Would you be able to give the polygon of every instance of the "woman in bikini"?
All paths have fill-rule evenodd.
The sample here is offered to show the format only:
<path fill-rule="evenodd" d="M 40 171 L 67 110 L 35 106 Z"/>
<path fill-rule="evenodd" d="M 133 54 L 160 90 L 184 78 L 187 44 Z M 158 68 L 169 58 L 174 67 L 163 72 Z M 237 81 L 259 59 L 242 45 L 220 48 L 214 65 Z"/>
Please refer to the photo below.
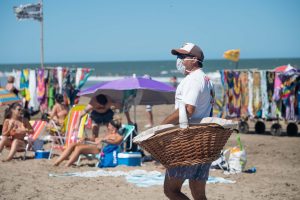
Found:
<path fill-rule="evenodd" d="M 50 119 L 54 121 L 56 125 L 60 126 L 61 127 L 63 126 L 65 118 L 67 117 L 69 109 L 68 108 L 64 103 L 63 95 L 60 94 L 56 94 L 55 97 L 55 104 L 51 112 L 50 113 Z"/>
<path fill-rule="evenodd" d="M 108 144 L 113 144 L 117 145 L 121 143 L 124 137 L 120 135 L 118 131 L 120 129 L 121 125 L 121 120 L 119 119 L 113 119 L 108 123 L 107 127 L 107 131 L 105 135 L 101 137 L 96 138 L 85 138 L 84 140 L 77 142 L 79 143 L 70 144 L 67 149 L 63 152 L 59 158 L 55 161 L 54 166 L 58 166 L 61 162 L 65 160 L 70 156 L 70 158 L 66 164 L 67 167 L 71 166 L 75 161 L 77 161 L 80 154 L 96 154 L 100 153 L 102 146 L 102 142 L 104 142 Z M 85 144 L 85 141 L 89 141 L 88 144 Z"/>
<path fill-rule="evenodd" d="M 21 105 L 17 103 L 14 103 L 7 108 L 5 112 L 5 119 L 3 125 L 2 134 L 2 138 L 0 142 L 0 152 L 3 152 L 2 151 L 5 146 L 8 147 L 10 146 L 10 151 L 6 159 L 2 160 L 5 161 L 9 161 L 13 159 L 13 157 L 18 150 L 23 149 L 25 148 L 25 144 L 24 137 L 33 133 L 33 129 L 28 120 L 28 119 L 24 118 L 23 115 L 23 109 Z"/>

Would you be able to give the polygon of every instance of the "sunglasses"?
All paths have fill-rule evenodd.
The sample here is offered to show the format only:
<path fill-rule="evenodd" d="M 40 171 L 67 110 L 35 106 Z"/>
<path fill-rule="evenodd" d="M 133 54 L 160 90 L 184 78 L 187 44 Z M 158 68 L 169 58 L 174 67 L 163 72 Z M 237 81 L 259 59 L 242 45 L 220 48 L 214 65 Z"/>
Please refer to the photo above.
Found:
<path fill-rule="evenodd" d="M 177 58 L 184 59 L 188 57 L 195 57 L 193 55 L 187 54 L 179 54 L 178 53 Z"/>
<path fill-rule="evenodd" d="M 15 109 L 20 112 L 20 111 L 24 111 L 23 110 L 22 108 L 17 108 L 19 109 Z"/>

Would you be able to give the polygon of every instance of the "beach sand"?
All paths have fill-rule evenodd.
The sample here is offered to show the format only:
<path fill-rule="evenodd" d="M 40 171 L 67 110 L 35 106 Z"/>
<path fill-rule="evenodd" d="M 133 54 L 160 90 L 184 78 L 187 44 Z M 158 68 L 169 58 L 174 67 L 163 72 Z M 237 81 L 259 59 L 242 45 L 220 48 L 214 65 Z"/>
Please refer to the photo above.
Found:
<path fill-rule="evenodd" d="M 0 199 L 63 199 L 108 199 L 112 200 L 131 199 L 156 200 L 167 199 L 164 195 L 162 186 L 154 186 L 146 188 L 141 188 L 127 182 L 124 177 L 104 177 L 90 178 L 68 177 L 49 177 L 49 173 L 55 173 L 59 174 L 69 172 L 79 172 L 98 170 L 93 166 L 97 160 L 90 161 L 86 160 L 81 161 L 81 166 L 66 168 L 64 166 L 54 167 L 52 165 L 55 158 L 51 160 L 30 158 L 24 161 L 18 159 L 5 163 L 0 163 Z M 224 175 L 221 170 L 211 171 L 209 175 L 223 177 L 237 182 L 233 184 L 207 184 L 207 197 L 212 200 L 223 199 L 246 199 L 250 200 L 265 199 L 300 199 L 300 137 L 276 137 L 268 135 L 246 134 L 242 134 L 241 139 L 247 151 L 248 160 L 246 168 L 256 167 L 257 172 L 252 174 L 243 173 L 235 175 Z M 155 124 L 159 124 L 167 114 L 171 113 L 173 109 L 173 105 L 153 106 L 153 111 Z M 122 166 L 105 170 L 118 170 L 127 171 L 137 169 L 143 169 L 149 171 L 155 170 L 163 172 L 162 167 L 152 162 L 147 162 L 141 167 L 126 167 Z M 147 121 L 145 110 L 145 106 L 137 106 L 137 122 L 141 132 Z M 228 147 L 236 145 L 236 134 L 233 134 L 226 145 Z M 184 186 L 183 191 L 191 198 L 188 186 Z M 1 156 L 2 160 L 7 154 L 7 150 L 4 150 Z M 24 154 L 18 153 L 17 156 L 21 156 Z M 32 152 L 27 156 L 32 157 Z"/>

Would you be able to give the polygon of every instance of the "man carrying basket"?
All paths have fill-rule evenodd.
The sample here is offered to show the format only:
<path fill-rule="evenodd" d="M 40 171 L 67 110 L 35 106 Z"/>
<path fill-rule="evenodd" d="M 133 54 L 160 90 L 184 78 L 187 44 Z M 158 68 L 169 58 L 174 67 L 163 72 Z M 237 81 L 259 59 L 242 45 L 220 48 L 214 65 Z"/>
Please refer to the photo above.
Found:
<path fill-rule="evenodd" d="M 199 123 L 202 118 L 209 117 L 212 115 L 212 109 L 214 101 L 214 89 L 212 83 L 206 74 L 202 70 L 202 63 L 204 59 L 203 51 L 196 45 L 192 43 L 187 43 L 178 49 L 172 49 L 171 53 L 177 56 L 177 61 L 176 65 L 178 70 L 185 75 L 185 78 L 181 81 L 176 90 L 175 103 L 175 111 L 166 118 L 161 124 L 179 124 L 179 104 L 184 103 L 185 105 L 188 121 L 192 123 L 195 122 Z M 205 190 L 206 183 L 209 174 L 209 170 L 211 163 L 205 163 L 203 164 L 198 164 L 190 166 L 183 166 L 173 167 L 166 170 L 166 173 L 164 185 L 164 194 L 170 199 L 190 199 L 180 191 L 183 183 L 186 179 L 189 179 L 189 186 L 194 199 L 206 199 Z"/>

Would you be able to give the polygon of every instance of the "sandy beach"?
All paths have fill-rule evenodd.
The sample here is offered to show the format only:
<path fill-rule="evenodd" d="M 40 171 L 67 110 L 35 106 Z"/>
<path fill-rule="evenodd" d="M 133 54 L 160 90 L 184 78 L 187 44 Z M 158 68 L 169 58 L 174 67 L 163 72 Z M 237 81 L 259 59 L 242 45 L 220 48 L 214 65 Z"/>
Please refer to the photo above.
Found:
<path fill-rule="evenodd" d="M 33 159 L 33 153 L 30 153 L 28 159 L 24 161 L 17 158 L 10 162 L 6 163 L 0 163 L 0 199 L 6 200 L 13 199 L 65 199 L 133 199 L 156 200 L 167 199 L 164 195 L 162 186 L 155 186 L 144 188 L 138 187 L 131 183 L 128 183 L 124 177 L 96 177 L 92 178 L 72 177 L 49 177 L 49 173 L 60 174 L 71 172 L 76 172 L 95 171 L 99 169 L 94 167 L 96 160 L 83 160 L 80 167 L 74 166 L 66 169 L 64 166 L 52 167 L 53 160 L 41 159 Z M 300 137 L 275 137 L 270 135 L 242 134 L 241 139 L 247 151 L 248 160 L 246 168 L 256 167 L 257 172 L 252 174 L 243 173 L 235 175 L 224 175 L 221 170 L 211 171 L 209 175 L 226 178 L 237 182 L 229 185 L 220 183 L 207 185 L 207 197 L 212 200 L 223 199 L 246 199 L 250 200 L 265 199 L 300 199 L 300 158 L 299 154 L 300 146 Z M 121 166 L 114 168 L 107 168 L 106 171 L 117 171 L 115 170 L 127 171 L 138 169 L 150 171 L 154 170 L 164 172 L 163 167 L 152 162 L 146 162 L 140 167 L 129 167 Z M 173 105 L 162 105 L 153 107 L 154 118 L 155 124 L 159 124 L 167 114 L 173 110 Z M 147 122 L 145 111 L 145 106 L 137 106 L 137 122 L 141 132 Z M 236 146 L 236 134 L 232 134 L 225 147 Z M 191 198 L 188 186 L 184 186 L 183 191 Z M 6 149 L 1 155 L 1 159 L 8 154 Z M 24 154 L 18 153 L 17 157 Z"/>

